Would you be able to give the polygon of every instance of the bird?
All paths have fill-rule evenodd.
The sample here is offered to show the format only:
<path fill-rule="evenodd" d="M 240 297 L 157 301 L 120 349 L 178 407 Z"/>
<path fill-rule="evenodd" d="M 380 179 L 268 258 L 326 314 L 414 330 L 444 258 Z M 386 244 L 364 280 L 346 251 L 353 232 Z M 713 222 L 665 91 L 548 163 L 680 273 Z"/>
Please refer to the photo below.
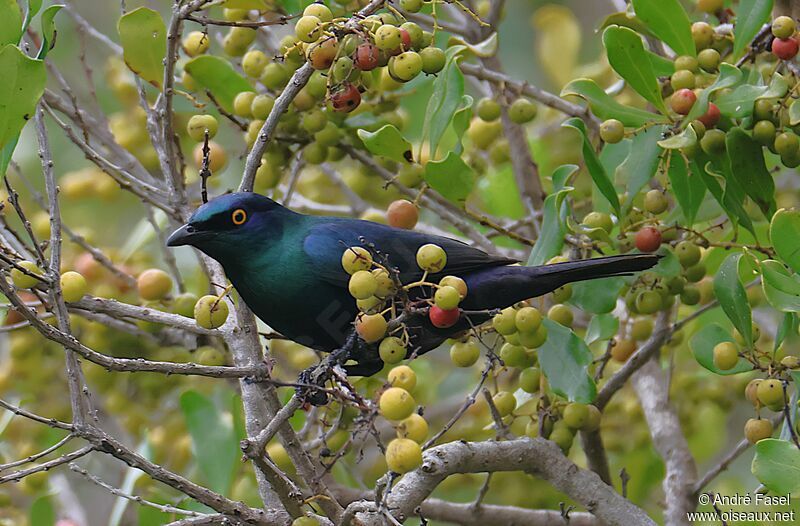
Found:
<path fill-rule="evenodd" d="M 349 376 L 370 376 L 383 368 L 376 344 L 368 344 L 354 336 L 353 323 L 360 311 L 348 289 L 349 275 L 342 266 L 342 256 L 347 247 L 364 246 L 381 255 L 403 284 L 419 281 L 424 276 L 416 261 L 416 254 L 421 245 L 434 244 L 445 250 L 447 262 L 441 272 L 427 275 L 426 282 L 435 282 L 447 275 L 459 276 L 466 283 L 468 292 L 459 305 L 463 313 L 455 325 L 447 328 L 436 328 L 420 308 L 403 320 L 409 335 L 409 347 L 417 356 L 436 348 L 449 338 L 489 321 L 498 310 L 547 293 L 571 282 L 631 274 L 652 268 L 661 257 L 654 254 L 625 254 L 535 266 L 521 266 L 517 260 L 485 252 L 458 240 L 351 218 L 300 214 L 256 192 L 235 192 L 219 196 L 201 205 L 183 226 L 174 231 L 166 241 L 169 247 L 188 245 L 201 251 L 221 264 L 227 277 L 240 296 L 255 315 L 285 338 L 316 350 L 331 353 L 355 341 L 344 358 L 356 362 L 344 368 Z M 431 288 L 419 287 L 411 292 L 411 300 L 430 298 Z"/>

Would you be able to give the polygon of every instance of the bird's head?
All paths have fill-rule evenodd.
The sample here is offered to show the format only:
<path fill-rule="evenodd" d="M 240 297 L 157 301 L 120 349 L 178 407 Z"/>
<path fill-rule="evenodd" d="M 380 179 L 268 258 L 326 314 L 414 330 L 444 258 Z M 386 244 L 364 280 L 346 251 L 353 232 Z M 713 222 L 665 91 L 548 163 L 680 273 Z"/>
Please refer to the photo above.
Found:
<path fill-rule="evenodd" d="M 267 197 L 251 192 L 242 192 L 223 195 L 204 204 L 194 212 L 187 223 L 171 234 L 167 241 L 167 246 L 173 247 L 187 245 L 193 246 L 220 262 L 232 255 L 243 256 L 248 247 L 256 246 L 253 240 L 266 241 L 271 228 L 276 226 L 276 214 L 289 211 Z"/>

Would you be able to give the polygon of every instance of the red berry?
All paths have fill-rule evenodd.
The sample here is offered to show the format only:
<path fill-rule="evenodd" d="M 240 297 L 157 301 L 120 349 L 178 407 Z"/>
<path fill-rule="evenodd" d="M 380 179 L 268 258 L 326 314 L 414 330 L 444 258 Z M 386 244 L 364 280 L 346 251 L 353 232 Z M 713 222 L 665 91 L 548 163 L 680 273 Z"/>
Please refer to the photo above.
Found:
<path fill-rule="evenodd" d="M 358 107 L 361 101 L 361 95 L 357 87 L 350 83 L 344 83 L 342 87 L 330 95 L 330 101 L 334 111 L 341 112 L 349 112 Z"/>
<path fill-rule="evenodd" d="M 694 92 L 686 87 L 675 92 L 672 96 L 670 102 L 672 109 L 677 113 L 683 115 L 688 114 L 696 100 L 696 96 Z"/>
<path fill-rule="evenodd" d="M 655 252 L 659 247 L 662 240 L 662 234 L 657 228 L 647 226 L 638 231 L 635 237 L 635 244 L 638 249 L 643 252 Z"/>
<path fill-rule="evenodd" d="M 720 118 L 720 111 L 717 105 L 713 103 L 709 103 L 706 113 L 699 117 L 698 116 L 698 120 L 701 121 L 706 128 L 709 129 L 713 127 L 719 122 Z"/>
<path fill-rule="evenodd" d="M 438 328 L 447 328 L 452 326 L 459 320 L 460 313 L 458 308 L 447 310 L 442 309 L 435 305 L 430 307 L 429 314 L 429 319 L 434 326 Z"/>
<path fill-rule="evenodd" d="M 413 203 L 402 198 L 391 203 L 387 210 L 387 219 L 390 226 L 406 229 L 413 229 L 418 221 L 419 213 L 417 206 Z"/>
<path fill-rule="evenodd" d="M 356 48 L 354 62 L 355 66 L 362 71 L 370 71 L 379 66 L 379 49 L 373 43 L 363 43 Z"/>
<path fill-rule="evenodd" d="M 794 38 L 790 38 L 784 39 L 774 38 L 771 49 L 773 53 L 779 58 L 784 60 L 788 60 L 794 57 L 798 52 L 799 42 Z"/>

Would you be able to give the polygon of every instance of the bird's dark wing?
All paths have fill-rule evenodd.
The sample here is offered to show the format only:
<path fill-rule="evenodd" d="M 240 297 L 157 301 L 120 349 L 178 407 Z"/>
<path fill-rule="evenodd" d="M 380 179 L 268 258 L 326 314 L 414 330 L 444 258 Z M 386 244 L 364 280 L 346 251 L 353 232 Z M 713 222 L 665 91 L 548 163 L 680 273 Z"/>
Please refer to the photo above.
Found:
<path fill-rule="evenodd" d="M 336 218 L 320 218 L 316 224 L 310 228 L 303 244 L 304 251 L 311 261 L 319 277 L 338 286 L 346 287 L 349 277 L 341 266 L 341 257 L 346 247 L 355 246 L 373 245 L 376 250 L 387 256 L 391 265 L 400 271 L 401 280 L 406 283 L 421 278 L 422 272 L 416 264 L 416 254 L 419 247 L 428 243 L 433 243 L 442 247 L 447 255 L 447 265 L 439 275 L 458 275 L 479 269 L 516 263 L 516 260 L 489 254 L 459 241 L 448 238 L 399 229 L 373 222 L 352 219 Z"/>

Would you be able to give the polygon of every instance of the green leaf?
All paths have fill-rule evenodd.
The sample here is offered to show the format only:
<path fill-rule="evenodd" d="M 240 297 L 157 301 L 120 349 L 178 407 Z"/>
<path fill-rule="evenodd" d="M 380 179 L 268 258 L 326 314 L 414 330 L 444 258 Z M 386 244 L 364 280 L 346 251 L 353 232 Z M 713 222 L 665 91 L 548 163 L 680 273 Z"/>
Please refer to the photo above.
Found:
<path fill-rule="evenodd" d="M 441 140 L 445 132 L 450 125 L 454 115 L 461 105 L 464 93 L 464 77 L 458 65 L 462 52 L 467 48 L 458 45 L 449 48 L 446 53 L 447 59 L 444 68 L 437 76 L 433 84 L 433 92 L 428 102 L 423 130 L 423 141 L 426 136 L 430 144 L 430 156 L 434 160 Z"/>
<path fill-rule="evenodd" d="M 615 210 L 618 216 L 621 216 L 621 209 L 616 190 L 610 178 L 601 164 L 587 135 L 585 124 L 580 118 L 572 118 L 562 123 L 562 126 L 574 128 L 581 134 L 581 138 L 583 142 L 582 150 L 585 164 L 597 188 Z"/>
<path fill-rule="evenodd" d="M 789 107 L 789 123 L 792 127 L 800 123 L 800 99 L 794 99 Z"/>
<path fill-rule="evenodd" d="M 539 362 L 552 390 L 557 394 L 566 398 L 571 401 L 582 403 L 589 403 L 593 401 L 596 395 L 596 386 L 588 372 L 588 368 L 594 357 L 585 342 L 567 328 L 558 323 L 544 318 L 543 323 L 547 330 L 547 338 L 542 346 L 537 351 Z"/>
<path fill-rule="evenodd" d="M 752 320 L 751 309 L 739 273 L 739 269 L 743 254 L 738 252 L 728 256 L 720 266 L 713 280 L 713 288 L 715 296 L 723 310 L 746 342 L 752 342 Z"/>
<path fill-rule="evenodd" d="M 696 50 L 691 32 L 691 23 L 687 14 L 678 0 L 632 0 L 632 5 L 637 16 L 650 30 L 656 36 L 670 46 L 677 55 L 683 55 L 696 56 Z"/>
<path fill-rule="evenodd" d="M 672 136 L 666 139 L 661 140 L 657 143 L 661 148 L 670 150 L 686 148 L 697 144 L 697 136 L 693 126 L 688 126 L 680 133 Z"/>
<path fill-rule="evenodd" d="M 0 0 L 0 47 L 9 44 L 16 44 L 20 41 L 22 22 L 22 14 L 19 6 L 16 0 Z"/>
<path fill-rule="evenodd" d="M 613 277 L 609 278 L 599 279 L 577 282 L 572 284 L 572 288 L 573 292 L 569 302 L 584 311 L 594 314 L 603 314 L 611 312 L 616 306 L 620 291 L 624 284 L 624 279 L 620 277 Z"/>
<path fill-rule="evenodd" d="M 426 164 L 424 176 L 425 181 L 435 190 L 448 199 L 455 202 L 463 202 L 470 193 L 475 183 L 476 177 L 474 170 L 457 154 L 451 150 L 443 160 L 430 161 Z"/>
<path fill-rule="evenodd" d="M 734 36 L 733 59 L 737 59 L 753 39 L 763 26 L 770 18 L 773 5 L 773 0 L 741 0 L 738 5 L 736 22 L 734 25 Z"/>
<path fill-rule="evenodd" d="M 692 161 L 692 171 L 700 175 L 706 187 L 731 220 L 740 224 L 750 231 L 755 236 L 756 234 L 755 229 L 750 218 L 742 204 L 742 201 L 737 199 L 729 190 L 729 184 L 724 188 L 720 185 L 719 180 L 727 180 L 724 176 L 716 172 L 712 163 L 706 161 L 705 165 L 700 165 L 697 158 L 703 156 L 697 156 Z"/>
<path fill-rule="evenodd" d="M 566 197 L 574 188 L 564 185 L 567 179 L 579 169 L 574 165 L 562 165 L 556 169 L 552 177 L 555 190 L 546 197 L 543 206 L 543 217 L 540 233 L 532 249 L 526 264 L 530 266 L 543 265 L 550 259 L 561 252 L 566 232 L 565 221 L 567 211 L 564 201 Z"/>
<path fill-rule="evenodd" d="M 703 327 L 690 339 L 689 346 L 697 362 L 706 369 L 719 375 L 729 375 L 738 374 L 743 372 L 752 371 L 753 366 L 743 358 L 739 358 L 738 362 L 732 369 L 726 370 L 721 370 L 716 367 L 713 361 L 713 350 L 716 345 L 722 342 L 734 342 L 734 339 L 730 333 L 718 324 L 711 324 Z"/>
<path fill-rule="evenodd" d="M 0 147 L 4 147 L 14 141 L 28 120 L 33 116 L 36 106 L 44 91 L 46 80 L 46 72 L 44 62 L 30 58 L 23 53 L 16 46 L 6 45 L 0 52 L 0 77 L 4 80 L 0 84 Z"/>
<path fill-rule="evenodd" d="M 617 168 L 615 172 L 616 183 L 623 184 L 629 197 L 623 209 L 623 214 L 633 206 L 633 200 L 643 187 L 648 183 L 655 173 L 660 161 L 662 151 L 659 147 L 659 140 L 666 131 L 666 126 L 653 126 L 643 131 L 638 133 L 633 137 L 630 152 L 626 159 Z"/>
<path fill-rule="evenodd" d="M 701 116 L 706 113 L 710 96 L 715 92 L 721 89 L 732 87 L 741 81 L 743 74 L 741 70 L 732 65 L 726 63 L 722 63 L 719 68 L 720 72 L 716 80 L 706 88 L 700 91 L 696 101 L 689 113 L 683 120 L 683 128 L 693 120 Z"/>
<path fill-rule="evenodd" d="M 455 152 L 460 155 L 463 151 L 463 146 L 462 139 L 464 134 L 468 128 L 473 114 L 472 108 L 473 104 L 473 98 L 469 95 L 464 95 L 459 108 L 455 112 L 452 119 L 452 126 L 457 138 L 457 142 L 455 146 Z"/>
<path fill-rule="evenodd" d="M 656 37 L 642 21 L 631 12 L 624 11 L 611 14 L 606 17 L 601 24 L 598 30 L 602 30 L 610 26 L 620 26 L 627 27 L 645 36 Z"/>
<path fill-rule="evenodd" d="M 675 71 L 675 66 L 673 61 L 647 50 L 647 54 L 650 60 L 654 73 L 659 77 L 667 77 L 672 75 Z"/>
<path fill-rule="evenodd" d="M 755 454 L 751 468 L 753 475 L 770 490 L 779 495 L 786 495 L 796 492 L 800 487 L 800 450 L 792 443 L 786 440 L 767 438 L 759 441 L 755 446 Z"/>
<path fill-rule="evenodd" d="M 451 36 L 448 42 L 448 46 L 457 45 L 463 45 L 467 51 L 480 58 L 487 58 L 493 56 L 497 53 L 498 45 L 498 37 L 497 32 L 493 32 L 491 35 L 482 41 L 476 44 L 469 43 L 463 39 L 455 36 Z"/>
<path fill-rule="evenodd" d="M 770 239 L 777 254 L 781 260 L 785 263 L 796 273 L 800 273 L 800 236 L 797 235 L 800 230 L 800 211 L 781 209 L 772 217 L 769 232 Z"/>
<path fill-rule="evenodd" d="M 789 82 L 786 77 L 783 76 L 778 73 L 774 73 L 772 77 L 767 91 L 757 98 L 762 99 L 782 98 L 788 93 L 789 87 Z"/>
<path fill-rule="evenodd" d="M 210 55 L 202 55 L 192 59 L 185 64 L 184 68 L 200 86 L 211 92 L 222 107 L 228 111 L 233 111 L 233 101 L 236 95 L 243 91 L 254 91 L 250 83 L 233 68 L 229 61 L 219 57 Z"/>
<path fill-rule="evenodd" d="M 368 151 L 376 155 L 382 156 L 401 163 L 409 163 L 413 162 L 412 146 L 394 125 L 388 124 L 379 129 L 375 132 L 371 132 L 361 129 L 357 131 L 358 136 L 364 143 Z"/>
<path fill-rule="evenodd" d="M 603 34 L 603 42 L 606 49 L 609 62 L 614 70 L 639 94 L 654 105 L 661 113 L 668 114 L 663 101 L 659 84 L 651 63 L 648 57 L 640 36 L 632 30 L 624 27 L 613 26 L 606 29 Z"/>
<path fill-rule="evenodd" d="M 55 46 L 56 32 L 54 17 L 64 6 L 60 5 L 51 5 L 41 14 L 42 40 L 41 47 L 36 58 L 44 59 L 50 50 Z"/>
<path fill-rule="evenodd" d="M 671 186 L 674 195 L 688 226 L 691 227 L 706 194 L 706 187 L 701 177 L 688 169 L 686 159 L 681 155 L 677 153 L 672 153 L 670 159 L 669 166 L 667 173 Z M 690 125 L 686 130 L 694 130 Z"/>
<path fill-rule="evenodd" d="M 27 5 L 27 9 L 24 20 L 22 24 L 22 31 L 19 33 L 21 34 L 25 32 L 29 26 L 34 16 L 38 13 L 41 8 L 42 0 L 28 0 Z"/>
<path fill-rule="evenodd" d="M 728 131 L 726 135 L 726 148 L 730 162 L 731 174 L 744 191 L 759 207 L 767 219 L 771 218 L 775 211 L 775 186 L 772 176 L 766 166 L 762 146 L 759 144 L 740 128 L 736 127 Z"/>
<path fill-rule="evenodd" d="M 479 179 L 477 185 L 477 192 L 486 211 L 490 214 L 500 216 L 505 216 L 511 219 L 521 219 L 526 213 L 524 206 L 521 201 L 518 187 L 514 178 L 512 167 L 508 164 L 497 170 L 491 170 Z"/>
<path fill-rule="evenodd" d="M 774 260 L 765 260 L 760 263 L 762 279 L 762 287 L 767 300 L 772 306 L 781 311 L 786 312 L 800 312 L 800 280 L 797 275 L 791 274 L 782 263 Z"/>
<path fill-rule="evenodd" d="M 261 11 L 265 10 L 267 6 L 263 0 L 225 0 L 222 4 L 225 8 L 234 9 L 238 9 L 257 10 Z"/>
<path fill-rule="evenodd" d="M 164 60 L 166 53 L 166 29 L 160 14 L 156 11 L 144 7 L 140 7 L 123 15 L 118 22 L 118 30 L 123 50 L 123 56 L 126 63 L 132 71 L 151 84 L 159 88 L 162 84 L 164 72 Z"/>
<path fill-rule="evenodd" d="M 769 90 L 769 86 L 758 86 L 751 84 L 743 84 L 738 86 L 731 91 L 717 98 L 715 102 L 719 109 L 721 114 L 730 118 L 735 118 L 739 119 L 750 116 L 753 112 L 754 105 L 753 103 L 755 99 L 765 94 Z"/>
<path fill-rule="evenodd" d="M 230 489 L 234 473 L 241 455 L 237 437 L 232 425 L 232 419 L 220 411 L 211 400 L 197 392 L 189 390 L 181 395 L 180 404 L 192 440 L 193 450 L 196 460 L 211 489 L 225 495 Z"/>
<path fill-rule="evenodd" d="M 15 149 L 19 139 L 19 133 L 9 139 L 8 142 L 4 145 L 0 151 L 0 179 L 5 177 L 8 166 L 11 160 Z"/>
<path fill-rule="evenodd" d="M 564 97 L 570 95 L 578 96 L 586 100 L 593 114 L 604 120 L 613 118 L 619 120 L 627 127 L 640 127 L 647 123 L 667 121 L 666 117 L 617 102 L 614 98 L 607 94 L 593 79 L 575 79 L 562 89 L 560 96 Z"/>
<path fill-rule="evenodd" d="M 617 333 L 619 325 L 619 318 L 611 313 L 604 314 L 596 314 L 591 318 L 586 331 L 585 342 L 589 345 L 597 341 L 610 340 Z"/>
<path fill-rule="evenodd" d="M 29 514 L 29 524 L 36 526 L 53 526 L 56 522 L 56 513 L 49 495 L 45 495 L 38 498 L 30 505 Z"/>
<path fill-rule="evenodd" d="M 773 346 L 773 353 L 777 350 L 788 336 L 797 334 L 798 324 L 798 317 L 794 313 L 789 312 L 785 313 L 776 333 Z M 795 385 L 800 387 L 800 385 L 795 378 Z"/>

